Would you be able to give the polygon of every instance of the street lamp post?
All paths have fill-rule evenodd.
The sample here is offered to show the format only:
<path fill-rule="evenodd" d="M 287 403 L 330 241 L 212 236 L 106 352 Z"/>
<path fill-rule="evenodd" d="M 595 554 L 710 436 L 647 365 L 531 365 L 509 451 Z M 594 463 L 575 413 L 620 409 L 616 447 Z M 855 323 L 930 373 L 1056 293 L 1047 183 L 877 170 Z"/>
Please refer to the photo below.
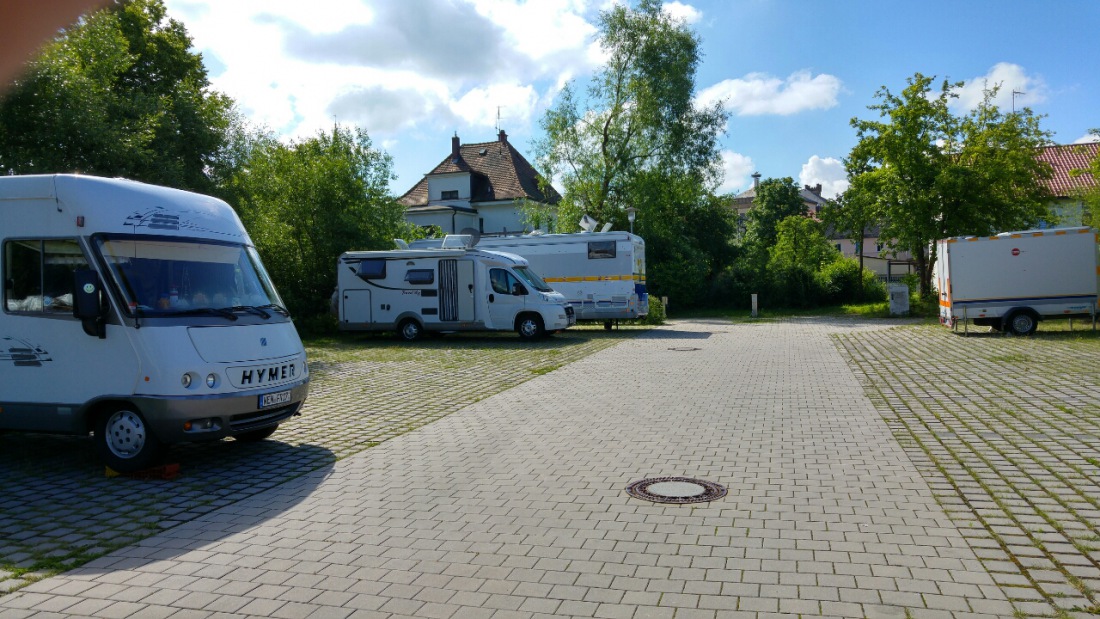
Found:
<path fill-rule="evenodd" d="M 636 213 L 637 209 L 633 207 L 628 207 L 626 210 L 629 223 L 630 223 L 630 232 L 632 235 L 634 231 L 633 229 L 634 223 L 636 219 Z"/>

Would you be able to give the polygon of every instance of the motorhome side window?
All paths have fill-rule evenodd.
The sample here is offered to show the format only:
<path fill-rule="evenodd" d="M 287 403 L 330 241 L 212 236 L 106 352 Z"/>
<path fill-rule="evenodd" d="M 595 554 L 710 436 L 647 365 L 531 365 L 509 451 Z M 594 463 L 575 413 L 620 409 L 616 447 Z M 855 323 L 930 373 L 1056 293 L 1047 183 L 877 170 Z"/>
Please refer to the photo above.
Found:
<path fill-rule="evenodd" d="M 495 293 L 508 295 L 512 294 L 514 285 L 519 283 L 517 279 L 504 269 L 495 268 L 490 270 L 490 277 L 491 285 Z"/>
<path fill-rule="evenodd" d="M 7 311 L 54 314 L 72 314 L 72 303 L 73 271 L 88 268 L 88 263 L 75 239 L 50 239 L 46 240 L 18 240 L 5 242 L 3 248 L 4 282 L 4 306 Z"/>
<path fill-rule="evenodd" d="M 410 269 L 406 274 L 405 281 L 411 284 L 418 285 L 429 285 L 434 283 L 434 270 L 430 269 Z"/>
<path fill-rule="evenodd" d="M 384 279 L 386 276 L 386 261 L 383 259 L 363 259 L 359 264 L 357 275 L 362 279 Z"/>
<path fill-rule="evenodd" d="M 588 242 L 588 259 L 608 259 L 616 257 L 616 246 L 614 241 L 601 241 L 597 242 Z"/>

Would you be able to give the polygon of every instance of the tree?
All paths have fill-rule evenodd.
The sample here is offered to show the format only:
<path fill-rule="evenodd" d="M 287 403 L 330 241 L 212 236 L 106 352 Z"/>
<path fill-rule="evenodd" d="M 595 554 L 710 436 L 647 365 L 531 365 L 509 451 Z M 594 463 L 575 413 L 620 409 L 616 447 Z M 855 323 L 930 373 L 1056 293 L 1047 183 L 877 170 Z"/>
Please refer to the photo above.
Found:
<path fill-rule="evenodd" d="M 1090 188 L 1081 192 L 1080 198 L 1085 206 L 1084 220 L 1082 224 L 1093 226 L 1098 221 L 1097 214 L 1100 214 L 1100 148 L 1098 148 L 1096 156 L 1091 160 L 1086 168 L 1070 170 L 1071 176 L 1076 177 L 1086 176 L 1092 178 L 1094 182 Z M 1090 134 L 1100 139 L 1100 128 L 1090 129 Z"/>
<path fill-rule="evenodd" d="M 559 177 L 564 189 L 559 225 L 572 232 L 579 212 L 624 229 L 627 223 L 624 208 L 634 205 L 642 218 L 647 203 L 630 203 L 630 187 L 640 175 L 658 170 L 665 174 L 687 176 L 702 186 L 715 186 L 720 162 L 717 141 L 727 116 L 720 103 L 701 109 L 693 100 L 696 69 L 700 59 L 698 37 L 681 21 L 664 12 L 659 0 L 642 0 L 635 10 L 621 4 L 601 13 L 599 21 L 599 42 L 609 58 L 587 89 L 587 99 L 580 100 L 572 83 L 568 83 L 540 122 L 547 136 L 536 143 L 536 160 L 545 177 Z"/>
<path fill-rule="evenodd" d="M 942 82 L 937 93 L 932 90 L 933 77 L 916 74 L 907 80 L 909 84 L 898 97 L 883 86 L 875 96 L 883 102 L 868 107 L 879 112 L 881 120 L 851 119 L 859 140 L 848 160 L 860 173 L 850 179 L 854 190 L 851 200 L 870 201 L 881 225 L 880 238 L 890 250 L 908 250 L 916 261 L 922 293 L 930 293 L 936 239 L 965 234 L 985 235 L 998 231 L 1031 227 L 1048 215 L 1049 194 L 1043 181 L 1051 176 L 1050 166 L 1036 159 L 1037 148 L 1048 142 L 1050 134 L 1039 127 L 1039 118 L 1028 109 L 1005 115 L 992 103 L 998 87 L 988 89 L 982 102 L 966 116 L 955 117 L 948 106 L 959 83 Z"/>
<path fill-rule="evenodd" d="M 861 173 L 854 170 L 849 166 L 848 174 L 854 184 L 837 198 L 828 202 L 821 212 L 822 221 L 837 234 L 851 241 L 856 247 L 858 254 L 858 267 L 861 274 L 864 269 L 864 243 L 868 231 L 879 223 L 872 195 L 860 185 L 864 178 Z M 862 283 L 862 277 L 858 283 Z"/>
<path fill-rule="evenodd" d="M 76 172 L 122 177 L 207 192 L 213 187 L 206 173 L 216 152 L 222 147 L 229 124 L 232 103 L 227 97 L 211 91 L 201 56 L 189 51 L 192 41 L 181 23 L 168 18 L 162 0 L 129 0 L 87 16 L 45 47 L 40 56 L 31 62 L 27 73 L 11 87 L 0 101 L 0 173 L 43 173 Z"/>
<path fill-rule="evenodd" d="M 298 316 L 313 316 L 326 313 L 335 284 L 337 256 L 348 250 L 374 250 L 392 248 L 394 238 L 415 238 L 416 228 L 404 220 L 404 209 L 387 192 L 392 175 L 391 156 L 373 148 L 366 131 L 336 127 L 329 133 L 322 133 L 287 146 L 263 132 L 240 138 L 244 160 L 228 185 L 226 198 L 232 200 L 290 310 Z"/>
<path fill-rule="evenodd" d="M 837 255 L 836 250 L 829 243 L 825 235 L 820 222 L 803 216 L 794 215 L 784 219 L 777 225 L 777 239 L 775 245 L 769 248 L 769 267 L 801 267 L 816 273 L 824 264 L 832 261 Z"/>
<path fill-rule="evenodd" d="M 746 230 L 742 241 L 747 253 L 747 258 L 759 269 L 763 269 L 768 259 L 768 249 L 776 243 L 779 223 L 791 216 L 806 216 L 806 207 L 798 187 L 790 177 L 779 179 L 769 178 L 760 182 L 756 189 L 753 204 L 747 215 Z"/>

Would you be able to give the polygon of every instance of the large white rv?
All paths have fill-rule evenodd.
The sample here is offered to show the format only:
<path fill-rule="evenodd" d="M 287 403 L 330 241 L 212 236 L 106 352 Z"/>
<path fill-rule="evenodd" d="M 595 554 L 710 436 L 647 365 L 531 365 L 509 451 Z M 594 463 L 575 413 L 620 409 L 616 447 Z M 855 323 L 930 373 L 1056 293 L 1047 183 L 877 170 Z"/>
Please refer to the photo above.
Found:
<path fill-rule="evenodd" d="M 517 236 L 482 237 L 477 242 L 477 248 L 514 253 L 523 257 L 557 291 L 562 293 L 575 310 L 577 319 L 606 321 L 640 318 L 647 315 L 649 306 L 645 277 L 645 244 L 643 238 L 627 232 L 611 231 L 564 234 L 532 234 Z M 449 247 L 456 244 L 452 237 L 440 239 L 425 239 L 412 242 L 410 247 Z"/>
<path fill-rule="evenodd" d="M 425 331 L 440 332 L 479 330 L 515 330 L 523 339 L 537 339 L 546 333 L 563 330 L 576 323 L 573 309 L 530 268 L 526 260 L 512 254 L 472 249 L 428 249 L 346 252 L 339 257 L 336 298 L 339 327 L 344 330 L 395 330 L 405 341 L 417 340 Z"/>
<path fill-rule="evenodd" d="M 1090 317 L 1095 325 L 1098 297 L 1098 244 L 1096 231 L 1086 227 L 1021 231 L 988 236 L 969 236 L 948 238 L 937 242 L 937 261 L 934 268 L 939 297 L 940 323 L 953 328 L 961 321 L 965 329 L 967 322 L 1018 335 L 1029 335 L 1035 331 L 1039 320 L 1050 317 Z"/>
<path fill-rule="evenodd" d="M 303 345 L 240 220 L 227 204 L 212 197 L 125 180 L 73 175 L 0 176 L 0 271 L 3 275 L 3 307 L 0 313 L 0 429 L 51 433 L 94 434 L 100 454 L 110 468 L 127 473 L 152 465 L 162 444 L 222 439 L 259 440 L 271 435 L 279 423 L 298 413 L 308 393 L 308 372 Z"/>

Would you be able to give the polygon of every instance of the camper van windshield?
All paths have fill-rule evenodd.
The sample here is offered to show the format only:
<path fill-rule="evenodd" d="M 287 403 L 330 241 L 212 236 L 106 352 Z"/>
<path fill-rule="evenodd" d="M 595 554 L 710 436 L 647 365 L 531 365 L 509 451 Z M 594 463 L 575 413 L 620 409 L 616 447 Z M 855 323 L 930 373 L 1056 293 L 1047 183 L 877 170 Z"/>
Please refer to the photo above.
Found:
<path fill-rule="evenodd" d="M 254 248 L 235 244 L 222 244 L 190 239 L 163 239 L 124 237 L 97 237 L 97 248 L 109 268 L 110 274 L 131 315 L 162 316 L 177 314 L 196 314 L 206 310 L 231 310 L 261 308 L 282 310 L 282 302 L 270 281 Z"/>
<path fill-rule="evenodd" d="M 552 292 L 553 290 L 538 275 L 527 267 L 514 267 L 514 270 L 517 275 L 532 287 L 541 292 Z"/>

